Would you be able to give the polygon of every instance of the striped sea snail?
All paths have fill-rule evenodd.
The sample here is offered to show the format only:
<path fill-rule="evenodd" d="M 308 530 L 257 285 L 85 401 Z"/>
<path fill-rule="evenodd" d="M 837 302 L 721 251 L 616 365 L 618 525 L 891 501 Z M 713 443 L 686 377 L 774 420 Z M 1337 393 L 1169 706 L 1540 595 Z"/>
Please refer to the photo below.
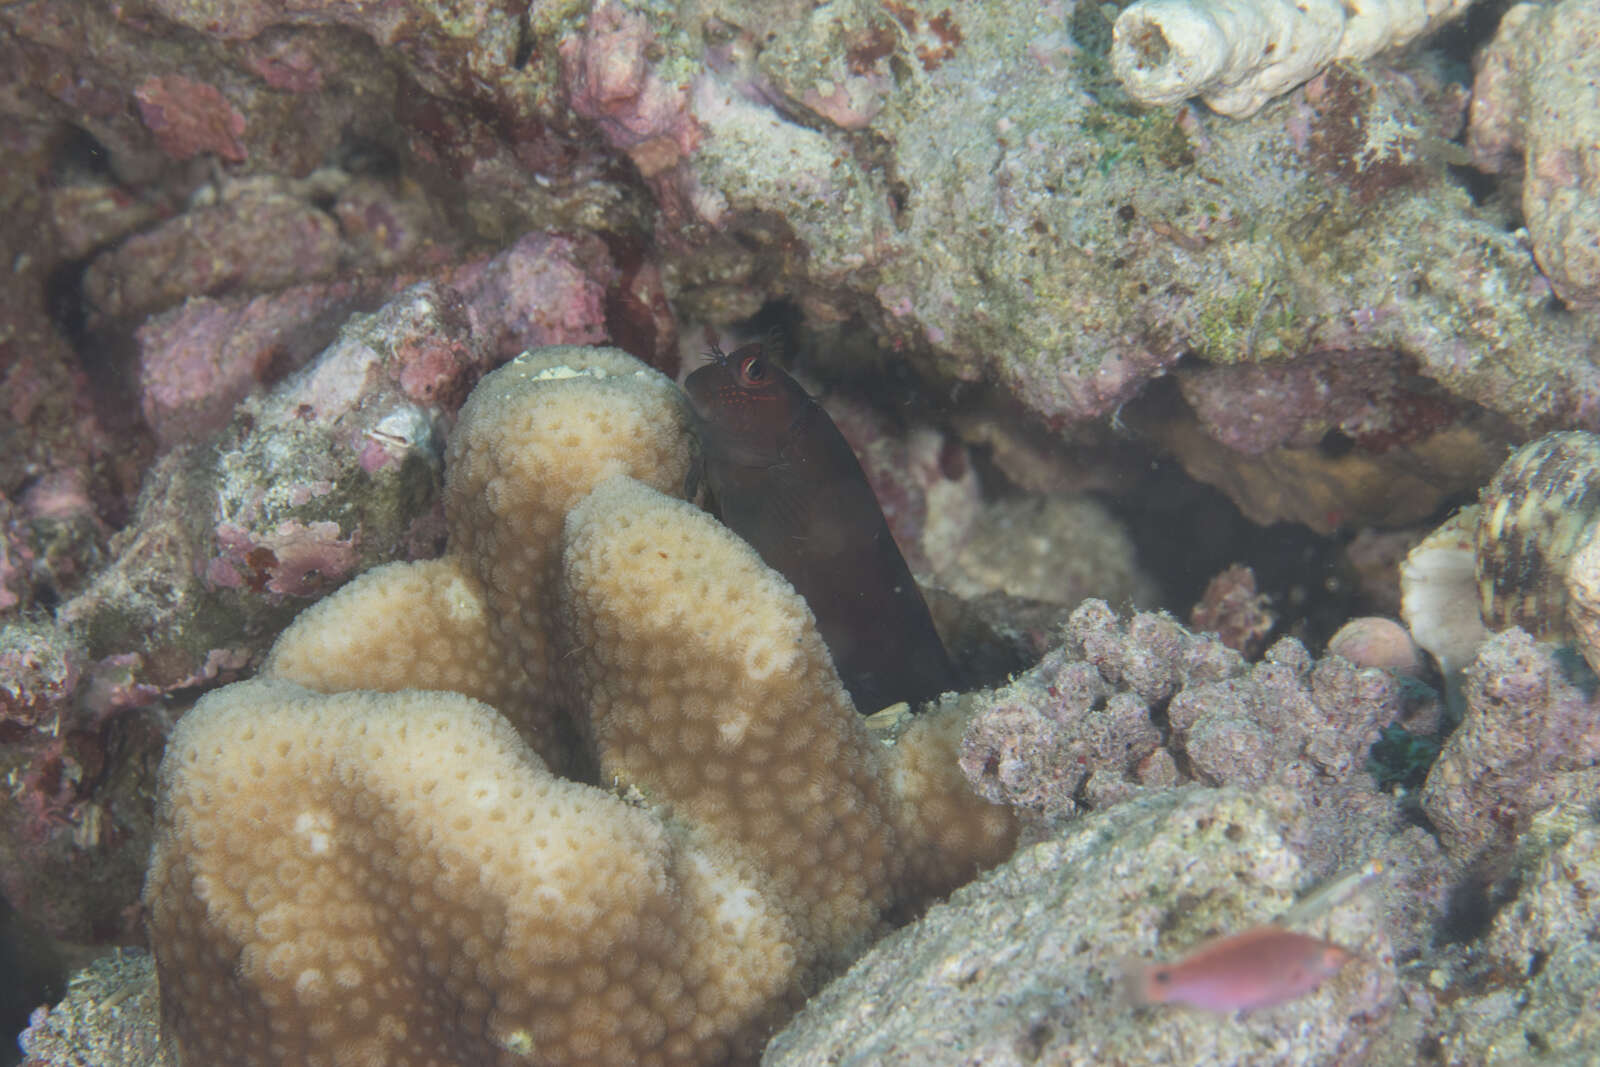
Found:
<path fill-rule="evenodd" d="M 1547 434 L 1515 451 L 1480 494 L 1479 504 L 1463 509 L 1416 546 L 1401 565 L 1402 613 L 1415 640 L 1437 658 L 1448 681 L 1472 662 L 1482 641 L 1490 634 L 1516 625 L 1538 639 L 1576 646 L 1592 668 L 1600 673 L 1600 435 L 1572 431 Z"/>

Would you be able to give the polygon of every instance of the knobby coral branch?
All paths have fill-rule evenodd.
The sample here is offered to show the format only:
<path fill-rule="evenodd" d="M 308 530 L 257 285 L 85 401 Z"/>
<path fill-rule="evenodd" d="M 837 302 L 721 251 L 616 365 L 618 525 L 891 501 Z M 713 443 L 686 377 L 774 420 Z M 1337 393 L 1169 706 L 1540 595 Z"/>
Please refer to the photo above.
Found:
<path fill-rule="evenodd" d="M 845 693 L 803 600 L 746 545 L 693 505 L 668 494 L 683 487 L 690 449 L 672 383 L 617 351 L 567 348 L 530 353 L 484 379 L 466 407 L 449 449 L 450 550 L 439 560 L 377 568 L 306 613 L 279 639 L 262 678 L 211 693 L 180 724 L 163 763 L 158 838 L 146 892 L 161 983 L 165 1033 L 185 1063 L 714 1063 L 745 1060 L 807 988 L 854 956 L 886 921 L 1006 855 L 1015 836 L 1012 815 L 975 797 L 955 764 L 966 706 L 954 699 L 923 716 L 890 750 L 871 738 Z"/>

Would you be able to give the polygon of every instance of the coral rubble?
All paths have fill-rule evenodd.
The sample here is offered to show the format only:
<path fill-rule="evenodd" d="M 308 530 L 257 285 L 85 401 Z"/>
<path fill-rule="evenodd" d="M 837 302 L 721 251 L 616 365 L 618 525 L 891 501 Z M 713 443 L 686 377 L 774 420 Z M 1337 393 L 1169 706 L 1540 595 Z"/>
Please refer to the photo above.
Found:
<path fill-rule="evenodd" d="M 1201 598 L 1191 610 L 1190 620 L 1193 630 L 1215 633 L 1223 644 L 1249 658 L 1257 657 L 1276 622 L 1268 597 L 1258 592 L 1254 572 L 1246 566 L 1235 563 L 1211 578 Z"/>
<path fill-rule="evenodd" d="M 94 1063 L 98 1067 L 176 1067 L 176 1062 L 159 1039 L 157 1020 L 159 999 L 152 959 L 144 949 L 120 949 L 94 961 L 75 976 L 67 995 L 54 1007 L 35 1010 L 19 1040 L 27 1067 L 59 1067 L 66 1064 Z"/>
<path fill-rule="evenodd" d="M 500 253 L 458 264 L 446 281 L 399 288 L 396 277 L 300 288 L 247 299 L 197 300 L 151 321 L 144 332 L 145 406 L 166 449 L 151 466 L 125 525 L 108 547 L 109 561 L 80 584 L 68 568 L 97 562 L 94 485 L 51 467 L 21 496 L 0 546 L 0 596 L 12 558 L 18 563 L 18 608 L 55 589 L 64 592 L 35 645 L 69 644 L 83 650 L 79 684 L 46 693 L 33 686 L 30 734 L 5 738 L 5 766 L 16 803 L 0 831 L 11 904 L 61 937 L 127 939 L 138 918 L 127 910 L 148 831 L 144 774 L 162 744 L 163 695 L 234 680 L 261 658 L 279 629 L 306 603 L 376 562 L 436 553 L 442 524 L 436 511 L 443 434 L 472 384 L 514 344 L 592 340 L 605 320 L 604 288 L 614 269 L 599 242 L 535 232 Z M 390 297 L 371 314 L 350 315 L 351 303 Z"/>
<path fill-rule="evenodd" d="M 1141 612 L 1124 623 L 1102 602 L 1088 599 L 1070 617 L 1064 646 L 1048 654 L 1034 670 L 987 696 L 963 743 L 962 764 L 981 793 L 1050 818 L 1104 805 L 1148 789 L 1188 781 L 1259 786 L 1271 781 L 1330 795 L 1359 782 L 1367 751 L 1383 727 L 1414 715 L 1398 681 L 1378 670 L 1359 670 L 1337 657 L 1315 662 L 1292 637 L 1274 644 L 1260 663 L 1249 666 L 1219 639 L 1192 635 L 1169 616 Z"/>

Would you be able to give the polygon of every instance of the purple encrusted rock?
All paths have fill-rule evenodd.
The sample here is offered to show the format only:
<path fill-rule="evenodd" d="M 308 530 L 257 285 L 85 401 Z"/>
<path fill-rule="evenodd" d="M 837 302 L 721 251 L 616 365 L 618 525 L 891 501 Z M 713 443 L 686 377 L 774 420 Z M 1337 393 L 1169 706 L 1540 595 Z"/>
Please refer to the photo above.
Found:
<path fill-rule="evenodd" d="M 1422 806 L 1451 855 L 1458 860 L 1501 859 L 1536 813 L 1560 803 L 1591 808 L 1600 803 L 1600 711 L 1573 672 L 1576 668 L 1553 648 L 1514 628 L 1490 638 L 1467 671 L 1465 714 L 1433 765 L 1422 792 Z"/>

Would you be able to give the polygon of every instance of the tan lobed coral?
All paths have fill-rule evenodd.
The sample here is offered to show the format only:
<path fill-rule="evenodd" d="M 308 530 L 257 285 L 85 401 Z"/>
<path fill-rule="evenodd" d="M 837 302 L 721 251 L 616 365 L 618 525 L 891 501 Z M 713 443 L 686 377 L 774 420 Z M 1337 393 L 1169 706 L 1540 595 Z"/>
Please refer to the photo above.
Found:
<path fill-rule="evenodd" d="M 450 551 L 440 560 L 375 569 L 300 617 L 275 646 L 263 678 L 209 694 L 180 724 L 163 764 L 158 837 L 145 894 L 162 986 L 164 1030 L 184 1063 L 713 1063 L 745 1060 L 805 990 L 860 949 L 893 909 L 911 909 L 1009 852 L 1015 829 L 1008 811 L 977 799 L 961 777 L 954 756 L 967 712 L 954 700 L 921 717 L 892 750 L 871 739 L 838 680 L 805 603 L 744 544 L 703 512 L 652 487 L 682 488 L 690 451 L 669 382 L 613 350 L 558 349 L 529 354 L 485 379 L 465 409 L 449 450 Z M 599 769 L 598 787 L 559 777 L 540 755 L 564 770 Z"/>
<path fill-rule="evenodd" d="M 684 841 L 684 832 L 593 787 L 556 778 L 494 710 L 460 695 L 434 692 L 316 694 L 288 682 L 258 679 L 219 689 L 179 724 L 163 775 L 163 827 L 147 887 L 166 1033 L 183 1064 L 301 1064 L 703 1062 L 718 1059 L 783 988 L 795 960 L 785 922 L 713 855 Z"/>
<path fill-rule="evenodd" d="M 569 721 L 559 712 L 550 656 L 560 539 L 565 513 L 603 479 L 623 472 L 659 489 L 680 493 L 689 476 L 692 452 L 684 406 L 673 382 L 617 349 L 553 346 L 525 354 L 482 380 L 464 405 L 446 451 L 447 553 L 439 562 L 380 567 L 311 609 L 275 644 L 265 671 L 321 690 L 447 688 L 480 698 L 510 718 L 533 748 L 559 772 L 577 758 Z"/>

